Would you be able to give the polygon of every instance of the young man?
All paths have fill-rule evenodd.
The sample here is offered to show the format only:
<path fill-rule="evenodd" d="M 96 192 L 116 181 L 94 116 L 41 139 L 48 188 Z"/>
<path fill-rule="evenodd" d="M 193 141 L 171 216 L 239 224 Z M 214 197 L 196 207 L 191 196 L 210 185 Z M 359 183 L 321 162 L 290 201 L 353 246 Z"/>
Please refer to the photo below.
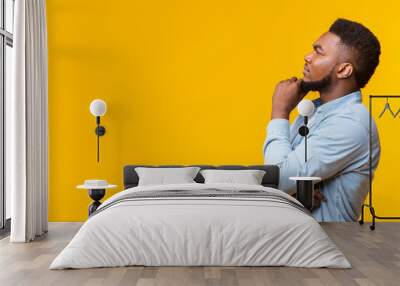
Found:
<path fill-rule="evenodd" d="M 369 113 L 362 103 L 360 89 L 366 85 L 379 63 L 380 43 L 370 30 L 358 23 L 343 19 L 338 19 L 333 23 L 328 32 L 322 34 L 313 45 L 313 51 L 306 56 L 302 79 L 293 78 L 277 83 L 272 100 L 272 117 L 267 129 L 267 136 L 264 146 L 265 164 L 277 164 L 280 168 L 280 189 L 292 194 L 296 191 L 295 182 L 289 180 L 289 176 L 317 176 L 322 178 L 321 190 L 322 198 L 320 206 L 311 212 L 318 221 L 356 221 L 369 189 Z M 315 112 L 309 119 L 308 125 L 310 130 L 307 143 L 308 160 L 304 163 L 304 138 L 297 133 L 304 119 L 299 115 L 290 127 L 289 122 L 289 114 L 309 91 L 318 91 L 321 97 L 314 101 Z M 378 165 L 380 154 L 380 145 L 376 127 L 373 121 L 372 135 L 373 139 L 372 152 L 373 172 Z"/>

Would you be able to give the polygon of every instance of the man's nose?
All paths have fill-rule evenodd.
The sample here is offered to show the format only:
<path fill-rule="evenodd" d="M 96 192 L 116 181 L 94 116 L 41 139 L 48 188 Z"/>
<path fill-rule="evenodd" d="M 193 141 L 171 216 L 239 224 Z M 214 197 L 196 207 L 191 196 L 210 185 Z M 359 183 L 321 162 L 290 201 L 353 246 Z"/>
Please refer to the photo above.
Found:
<path fill-rule="evenodd" d="M 311 61 L 311 55 L 313 54 L 310 53 L 306 55 L 305 54 L 304 60 L 308 63 L 312 62 Z"/>

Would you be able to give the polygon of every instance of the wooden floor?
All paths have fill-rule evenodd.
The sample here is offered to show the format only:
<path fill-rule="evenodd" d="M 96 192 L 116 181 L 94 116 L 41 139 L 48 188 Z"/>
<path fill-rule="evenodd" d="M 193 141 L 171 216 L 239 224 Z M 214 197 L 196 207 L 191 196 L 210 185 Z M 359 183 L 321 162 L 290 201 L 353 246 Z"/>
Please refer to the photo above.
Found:
<path fill-rule="evenodd" d="M 228 286 L 241 285 L 345 285 L 400 285 L 400 223 L 380 223 L 374 232 L 369 230 L 368 225 L 361 226 L 355 223 L 325 223 L 323 227 L 344 253 L 352 264 L 353 268 L 348 270 L 332 269 L 312 269 L 281 267 L 132 267 L 77 270 L 48 270 L 49 264 L 79 229 L 81 223 L 50 223 L 48 234 L 32 243 L 22 244 L 10 244 L 7 237 L 0 241 L 0 286 L 35 285 L 69 286 L 82 285 L 138 285 L 142 286 L 163 285 L 169 286 L 190 285 L 224 285 Z"/>

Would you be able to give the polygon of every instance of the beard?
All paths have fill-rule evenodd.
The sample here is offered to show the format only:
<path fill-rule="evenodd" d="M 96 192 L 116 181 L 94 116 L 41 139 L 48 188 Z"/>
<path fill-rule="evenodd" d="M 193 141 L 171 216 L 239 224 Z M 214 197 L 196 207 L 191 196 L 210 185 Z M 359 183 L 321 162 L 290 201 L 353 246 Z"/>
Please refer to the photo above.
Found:
<path fill-rule="evenodd" d="M 305 93 L 307 93 L 310 91 L 316 91 L 320 92 L 329 88 L 332 82 L 332 71 L 322 79 L 318 81 L 307 81 L 301 80 L 300 87 L 301 91 Z"/>

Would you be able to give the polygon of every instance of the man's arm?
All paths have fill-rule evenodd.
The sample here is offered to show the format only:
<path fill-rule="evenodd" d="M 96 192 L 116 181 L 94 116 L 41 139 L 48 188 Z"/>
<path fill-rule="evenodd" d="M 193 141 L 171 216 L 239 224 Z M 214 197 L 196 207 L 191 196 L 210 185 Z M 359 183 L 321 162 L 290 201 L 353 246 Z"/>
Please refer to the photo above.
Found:
<path fill-rule="evenodd" d="M 274 164 L 274 162 L 281 162 L 292 150 L 289 139 L 290 133 L 289 116 L 291 112 L 306 94 L 301 92 L 300 86 L 301 80 L 295 77 L 289 78 L 291 79 L 281 81 L 276 85 L 272 99 L 272 106 L 271 121 L 268 128 L 268 137 L 264 145 L 264 149 L 265 163 Z M 266 151 L 267 148 L 273 152 L 268 151 L 268 161 L 266 156 L 267 152 Z M 294 190 L 290 190 L 291 194 L 295 192 Z M 283 174 L 281 170 L 279 174 Z M 283 182 L 281 178 L 279 182 Z"/>
<path fill-rule="evenodd" d="M 362 156 L 368 156 L 368 131 L 363 128 L 359 123 L 345 116 L 335 116 L 334 120 L 323 120 L 318 127 L 318 131 L 311 130 L 308 140 L 308 159 L 305 163 L 304 156 L 304 140 L 296 148 L 292 149 L 290 142 L 289 131 L 289 122 L 281 119 L 275 119 L 270 122 L 268 128 L 268 135 L 264 147 L 264 153 L 265 163 L 278 165 L 280 168 L 280 189 L 291 194 L 295 192 L 295 183 L 288 178 L 292 176 L 316 176 L 320 177 L 324 180 L 332 177 L 338 174 L 347 168 L 350 164 L 355 163 Z"/>

